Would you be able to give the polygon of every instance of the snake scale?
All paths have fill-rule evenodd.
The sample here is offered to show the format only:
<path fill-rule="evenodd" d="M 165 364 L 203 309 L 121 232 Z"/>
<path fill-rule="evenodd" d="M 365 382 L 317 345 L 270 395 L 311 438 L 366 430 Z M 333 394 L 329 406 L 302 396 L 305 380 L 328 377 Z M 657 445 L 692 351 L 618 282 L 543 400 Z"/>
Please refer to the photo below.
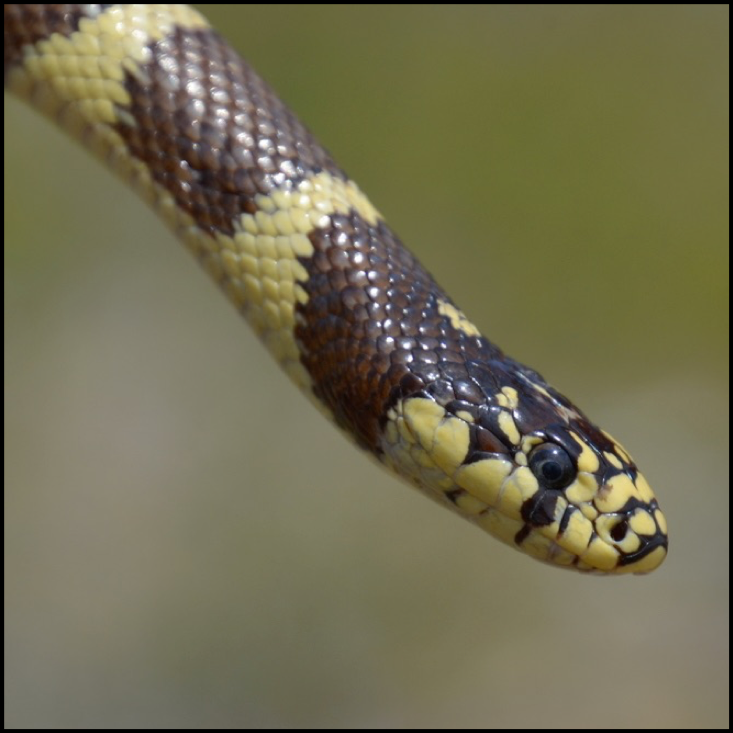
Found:
<path fill-rule="evenodd" d="M 65 129 L 135 188 L 151 204 L 241 312 L 291 379 L 358 445 L 431 498 L 528 555 L 557 566 L 604 574 L 647 573 L 660 565 L 667 553 L 666 523 L 650 487 L 625 449 L 533 370 L 513 360 L 482 335 L 392 231 L 369 200 L 262 79 L 192 7 L 175 5 L 5 5 L 5 86 Z"/>

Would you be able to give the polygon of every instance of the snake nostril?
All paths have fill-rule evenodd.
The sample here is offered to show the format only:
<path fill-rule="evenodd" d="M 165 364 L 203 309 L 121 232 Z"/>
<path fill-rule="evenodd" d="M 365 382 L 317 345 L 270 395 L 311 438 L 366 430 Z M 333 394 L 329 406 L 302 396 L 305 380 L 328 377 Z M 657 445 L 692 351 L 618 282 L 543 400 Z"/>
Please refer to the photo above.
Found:
<path fill-rule="evenodd" d="M 628 521 L 625 519 L 621 519 L 613 528 L 610 533 L 611 538 L 616 542 L 621 542 L 625 538 L 629 528 L 628 525 Z"/>

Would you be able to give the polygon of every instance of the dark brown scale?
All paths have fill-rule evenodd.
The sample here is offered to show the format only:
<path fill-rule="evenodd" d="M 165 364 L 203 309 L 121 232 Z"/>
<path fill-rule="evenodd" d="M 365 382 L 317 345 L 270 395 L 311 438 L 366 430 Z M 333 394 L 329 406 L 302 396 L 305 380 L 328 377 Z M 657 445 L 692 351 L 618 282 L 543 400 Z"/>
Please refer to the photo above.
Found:
<path fill-rule="evenodd" d="M 179 29 L 170 36 L 152 45 L 153 59 L 140 78 L 129 76 L 125 84 L 133 100 L 129 111 L 138 123 L 134 128 L 120 124 L 116 129 L 128 145 L 133 155 L 149 166 L 156 181 L 173 195 L 179 207 L 188 212 L 205 231 L 233 235 L 235 222 L 244 213 L 255 213 L 257 208 L 254 198 L 257 194 L 270 194 L 276 189 L 294 188 L 300 182 L 323 170 L 342 180 L 346 177 L 329 155 L 259 76 L 212 30 Z"/>
<path fill-rule="evenodd" d="M 331 229 L 312 232 L 310 238 L 316 250 L 314 257 L 301 260 L 311 274 L 304 287 L 310 299 L 299 307 L 302 316 L 295 335 L 305 352 L 302 359 L 313 379 L 316 395 L 329 405 L 341 425 L 356 434 L 361 445 L 378 452 L 380 431 L 389 407 L 401 398 L 417 393 L 428 395 L 450 410 L 462 399 L 461 410 L 485 404 L 490 393 L 471 376 L 467 361 L 502 358 L 501 352 L 482 338 L 469 336 L 452 326 L 449 319 L 438 312 L 439 301 L 452 302 L 383 221 L 371 226 L 354 211 L 349 216 L 331 216 Z M 476 441 L 484 451 L 489 445 L 496 451 L 506 452 L 506 447 L 487 437 Z"/>
<path fill-rule="evenodd" d="M 39 4 L 35 5 L 4 5 L 4 62 L 5 74 L 15 64 L 21 60 L 23 46 L 34 44 L 49 37 L 52 33 L 58 33 L 63 36 L 68 36 L 78 29 L 78 22 L 87 15 L 85 11 L 89 6 L 84 5 Z M 109 6 L 100 5 L 93 7 L 104 8 Z"/>

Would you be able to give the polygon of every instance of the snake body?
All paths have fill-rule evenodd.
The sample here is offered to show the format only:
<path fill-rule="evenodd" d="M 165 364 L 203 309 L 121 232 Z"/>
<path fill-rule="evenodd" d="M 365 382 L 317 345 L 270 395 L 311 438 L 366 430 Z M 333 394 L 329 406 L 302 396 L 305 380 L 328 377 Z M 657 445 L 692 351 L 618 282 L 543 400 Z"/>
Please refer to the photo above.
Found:
<path fill-rule="evenodd" d="M 605 574 L 650 572 L 664 560 L 667 550 L 666 522 L 648 484 L 624 448 L 531 369 L 515 361 L 484 337 L 397 237 L 362 192 L 252 68 L 191 7 L 172 5 L 5 5 L 5 85 L 64 128 L 137 189 L 160 214 L 245 317 L 289 376 L 338 426 L 387 467 L 448 508 L 529 555 L 558 566 Z"/>

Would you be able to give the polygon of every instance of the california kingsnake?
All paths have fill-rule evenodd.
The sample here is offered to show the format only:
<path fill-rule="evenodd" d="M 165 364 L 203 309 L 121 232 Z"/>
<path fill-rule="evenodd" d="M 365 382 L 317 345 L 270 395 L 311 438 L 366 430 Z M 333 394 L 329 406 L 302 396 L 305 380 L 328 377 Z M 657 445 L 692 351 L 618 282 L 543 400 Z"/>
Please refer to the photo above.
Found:
<path fill-rule="evenodd" d="M 662 563 L 667 551 L 666 524 L 653 493 L 627 452 L 534 371 L 511 359 L 482 335 L 394 234 L 371 203 L 253 69 L 191 7 L 173 5 L 5 5 L 5 85 L 66 129 L 135 187 L 160 214 L 239 309 L 287 373 L 355 442 L 432 498 L 529 555 L 560 566 L 602 573 L 649 572 Z"/>

